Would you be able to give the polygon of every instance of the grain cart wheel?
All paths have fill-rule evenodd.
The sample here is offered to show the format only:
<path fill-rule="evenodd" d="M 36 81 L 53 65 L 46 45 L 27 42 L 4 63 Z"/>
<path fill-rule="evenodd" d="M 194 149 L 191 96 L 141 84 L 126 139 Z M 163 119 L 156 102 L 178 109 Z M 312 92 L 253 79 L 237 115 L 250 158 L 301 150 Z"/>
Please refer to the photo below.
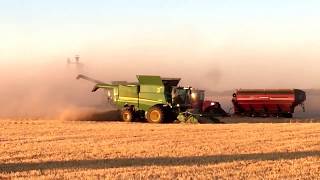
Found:
<path fill-rule="evenodd" d="M 162 123 L 164 120 L 164 112 L 162 108 L 157 106 L 154 106 L 150 108 L 147 113 L 147 121 L 150 123 Z"/>
<path fill-rule="evenodd" d="M 123 109 L 121 112 L 121 117 L 124 122 L 131 122 L 133 119 L 133 112 L 131 110 L 127 109 Z"/>

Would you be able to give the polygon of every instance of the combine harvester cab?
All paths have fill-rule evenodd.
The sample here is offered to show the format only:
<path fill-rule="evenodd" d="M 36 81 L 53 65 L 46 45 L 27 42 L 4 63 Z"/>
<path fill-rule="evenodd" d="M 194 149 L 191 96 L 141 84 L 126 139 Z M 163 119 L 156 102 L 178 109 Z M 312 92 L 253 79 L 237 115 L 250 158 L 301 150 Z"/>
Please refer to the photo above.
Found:
<path fill-rule="evenodd" d="M 295 110 L 296 106 L 301 105 L 304 112 L 304 103 L 306 99 L 306 94 L 304 91 L 297 89 L 241 89 L 236 91 L 233 95 L 232 103 L 233 103 L 235 115 L 248 116 L 256 117 L 254 116 L 267 117 L 271 116 L 276 117 L 283 117 L 292 118 Z"/>
<path fill-rule="evenodd" d="M 124 121 L 129 122 L 135 119 L 147 119 L 148 122 L 153 123 L 161 123 L 167 121 L 172 121 L 177 119 L 178 115 L 182 115 L 187 119 L 191 117 L 195 120 L 195 116 L 213 116 L 226 115 L 225 111 L 223 110 L 218 102 L 208 101 L 204 101 L 204 91 L 200 90 L 195 90 L 190 87 L 179 87 L 180 78 L 163 78 L 159 76 L 152 76 L 138 75 L 137 78 L 140 83 L 124 84 L 115 84 L 97 83 L 93 89 L 93 92 L 101 88 L 107 92 L 107 98 L 119 109 L 121 109 L 121 116 Z M 82 75 L 80 78 L 87 77 Z"/>

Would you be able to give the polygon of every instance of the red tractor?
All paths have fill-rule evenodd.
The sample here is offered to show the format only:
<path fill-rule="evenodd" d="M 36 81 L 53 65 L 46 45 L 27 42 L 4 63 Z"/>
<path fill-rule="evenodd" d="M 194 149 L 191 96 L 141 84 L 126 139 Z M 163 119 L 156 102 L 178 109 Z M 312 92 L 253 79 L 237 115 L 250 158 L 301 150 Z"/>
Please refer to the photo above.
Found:
<path fill-rule="evenodd" d="M 190 99 L 190 105 L 189 109 L 185 112 L 182 112 L 183 116 L 181 115 L 178 116 L 178 120 L 182 121 L 186 121 L 188 119 L 192 119 L 200 121 L 204 118 L 209 119 L 215 122 L 221 122 L 216 118 L 219 117 L 227 117 L 230 115 L 224 111 L 221 106 L 219 102 L 214 101 L 210 100 L 205 100 L 205 92 L 204 90 L 200 90 L 194 89 L 192 88 L 190 94 L 191 92 Z"/>

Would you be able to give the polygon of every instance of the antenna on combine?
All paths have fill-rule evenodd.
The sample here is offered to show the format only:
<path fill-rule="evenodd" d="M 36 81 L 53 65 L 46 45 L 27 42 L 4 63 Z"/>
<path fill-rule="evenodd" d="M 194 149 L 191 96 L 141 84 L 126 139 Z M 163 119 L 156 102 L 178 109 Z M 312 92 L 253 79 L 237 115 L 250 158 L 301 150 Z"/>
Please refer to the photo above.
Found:
<path fill-rule="evenodd" d="M 80 56 L 78 55 L 76 55 L 75 58 L 77 64 L 79 64 L 79 62 Z"/>
<path fill-rule="evenodd" d="M 67 58 L 67 64 L 68 66 L 73 65 L 75 65 L 78 72 L 81 72 L 83 68 L 84 64 L 80 62 L 80 57 L 79 55 L 75 55 L 74 60 L 72 60 L 69 58 Z"/>
<path fill-rule="evenodd" d="M 67 64 L 77 64 L 75 65 L 83 64 L 81 63 L 80 62 L 80 56 L 78 55 L 76 55 L 74 59 L 74 61 L 73 61 L 69 58 L 67 58 Z"/>

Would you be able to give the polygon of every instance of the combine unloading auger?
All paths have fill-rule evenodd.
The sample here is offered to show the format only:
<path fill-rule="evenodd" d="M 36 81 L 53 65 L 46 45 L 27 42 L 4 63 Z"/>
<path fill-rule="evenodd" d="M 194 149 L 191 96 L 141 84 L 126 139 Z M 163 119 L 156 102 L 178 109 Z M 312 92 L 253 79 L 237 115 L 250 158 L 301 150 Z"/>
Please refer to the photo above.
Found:
<path fill-rule="evenodd" d="M 82 79 L 98 84 L 104 84 L 104 82 L 102 81 L 97 80 L 82 74 L 80 74 L 75 78 L 78 79 Z"/>

